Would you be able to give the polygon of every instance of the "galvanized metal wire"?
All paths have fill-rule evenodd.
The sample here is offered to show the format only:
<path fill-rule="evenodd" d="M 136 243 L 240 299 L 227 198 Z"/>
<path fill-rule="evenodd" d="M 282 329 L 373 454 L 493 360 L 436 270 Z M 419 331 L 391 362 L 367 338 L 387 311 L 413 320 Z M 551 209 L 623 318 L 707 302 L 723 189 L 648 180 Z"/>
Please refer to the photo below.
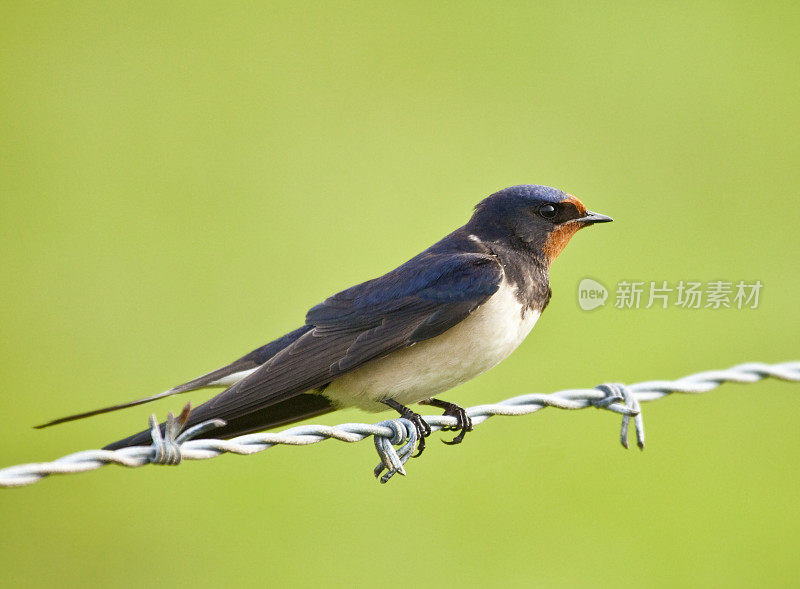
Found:
<path fill-rule="evenodd" d="M 304 446 L 331 439 L 347 442 L 358 442 L 372 436 L 381 461 L 373 472 L 384 484 L 396 473 L 406 475 L 404 466 L 416 446 L 417 434 L 414 425 L 405 418 L 384 421 L 374 424 L 348 423 L 335 426 L 303 425 L 275 433 L 269 432 L 243 435 L 228 440 L 191 438 L 209 431 L 220 424 L 219 420 L 210 420 L 181 433 L 185 413 L 177 418 L 170 414 L 163 435 L 154 416 L 149 420 L 154 444 L 113 450 L 89 450 L 71 454 L 50 462 L 24 464 L 0 469 L 0 487 L 15 487 L 29 485 L 53 474 L 70 474 L 89 471 L 111 464 L 137 468 L 148 464 L 178 464 L 183 460 L 205 460 L 227 453 L 245 455 L 254 454 L 278 445 Z M 620 441 L 626 449 L 629 425 L 633 421 L 638 446 L 643 449 L 645 441 L 640 403 L 653 401 L 674 393 L 691 394 L 705 393 L 726 382 L 753 383 L 768 378 L 800 382 L 800 361 L 777 364 L 746 363 L 728 369 L 698 373 L 672 381 L 660 380 L 627 385 L 617 383 L 603 384 L 591 389 L 569 389 L 550 394 L 528 394 L 507 399 L 498 403 L 475 406 L 467 409 L 474 427 L 494 416 L 516 416 L 530 414 L 547 407 L 574 410 L 592 407 L 622 414 Z M 456 417 L 436 415 L 423 417 L 433 431 L 456 425 Z"/>

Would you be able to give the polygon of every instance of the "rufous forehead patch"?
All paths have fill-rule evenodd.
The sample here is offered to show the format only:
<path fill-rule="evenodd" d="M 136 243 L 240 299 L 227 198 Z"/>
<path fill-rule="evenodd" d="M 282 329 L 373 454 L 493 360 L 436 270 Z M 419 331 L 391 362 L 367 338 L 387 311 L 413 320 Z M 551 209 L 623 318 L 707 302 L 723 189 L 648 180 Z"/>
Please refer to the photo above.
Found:
<path fill-rule="evenodd" d="M 568 222 L 558 226 L 552 231 L 548 235 L 544 245 L 544 252 L 548 259 L 551 263 L 563 250 L 566 246 L 571 238 L 583 225 L 579 223 L 574 223 Z M 579 216 L 584 216 L 587 210 L 581 201 L 576 197 L 568 193 L 563 202 L 568 202 L 574 205 L 578 212 Z"/>
<path fill-rule="evenodd" d="M 575 205 L 579 212 L 581 216 L 585 215 L 587 211 L 586 207 L 583 204 L 578 198 L 570 194 L 566 194 L 567 198 L 565 200 Z"/>

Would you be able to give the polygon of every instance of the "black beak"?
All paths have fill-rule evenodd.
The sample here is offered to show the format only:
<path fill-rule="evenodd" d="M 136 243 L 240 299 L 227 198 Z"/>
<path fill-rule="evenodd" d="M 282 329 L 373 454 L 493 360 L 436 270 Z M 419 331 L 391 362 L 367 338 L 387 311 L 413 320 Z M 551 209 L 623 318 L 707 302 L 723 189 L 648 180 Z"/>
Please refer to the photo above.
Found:
<path fill-rule="evenodd" d="M 590 225 L 596 223 L 601 223 L 610 222 L 614 220 L 612 218 L 602 214 L 589 211 L 587 211 L 584 216 L 574 220 L 584 224 L 585 225 Z"/>

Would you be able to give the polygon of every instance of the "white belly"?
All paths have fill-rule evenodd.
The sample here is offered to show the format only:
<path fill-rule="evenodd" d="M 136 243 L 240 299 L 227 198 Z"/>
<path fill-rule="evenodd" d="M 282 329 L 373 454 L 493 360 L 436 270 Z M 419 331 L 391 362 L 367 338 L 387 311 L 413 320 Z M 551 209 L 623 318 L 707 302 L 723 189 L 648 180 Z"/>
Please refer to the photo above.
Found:
<path fill-rule="evenodd" d="M 495 366 L 517 348 L 534 326 L 541 313 L 527 308 L 524 314 L 522 304 L 517 300 L 513 287 L 504 283 L 497 292 L 466 319 L 443 334 L 371 362 L 331 382 L 322 393 L 339 406 L 355 406 L 368 411 L 381 411 L 387 409 L 380 401 L 390 399 L 406 405 L 424 400 L 467 381 Z"/>

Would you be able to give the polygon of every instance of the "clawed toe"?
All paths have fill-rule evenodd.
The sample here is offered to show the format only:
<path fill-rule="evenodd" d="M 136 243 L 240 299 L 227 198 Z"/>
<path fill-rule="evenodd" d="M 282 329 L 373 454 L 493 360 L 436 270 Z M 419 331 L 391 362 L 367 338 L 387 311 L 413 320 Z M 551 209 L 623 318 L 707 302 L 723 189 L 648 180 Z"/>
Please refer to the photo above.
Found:
<path fill-rule="evenodd" d="M 460 444 L 464 439 L 467 433 L 473 431 L 473 423 L 465 409 L 453 403 L 431 398 L 420 403 L 445 409 L 443 416 L 455 417 L 456 423 L 452 426 L 441 426 L 441 431 L 458 431 L 457 435 L 450 441 L 442 440 L 444 444 L 453 445 Z M 412 457 L 419 457 L 426 448 L 426 439 L 431 433 L 431 427 L 419 414 L 393 400 L 387 400 L 382 402 L 396 410 L 404 418 L 412 422 L 416 430 L 418 442 L 417 451 Z"/>
<path fill-rule="evenodd" d="M 431 429 L 429 425 L 419 414 L 408 410 L 408 413 L 401 415 L 405 418 L 410 420 L 415 426 L 418 439 L 417 453 L 411 456 L 414 457 L 419 457 L 425 449 L 426 445 L 426 437 L 431 434 Z"/>
<path fill-rule="evenodd" d="M 406 407 L 392 400 L 388 400 L 383 403 L 399 412 L 400 416 L 412 422 L 415 426 L 418 441 L 417 452 L 411 457 L 417 457 L 421 455 L 425 449 L 426 445 L 426 437 L 430 435 L 432 431 L 429 424 L 423 419 L 421 415 Z"/>
<path fill-rule="evenodd" d="M 444 409 L 443 415 L 453 417 L 457 420 L 455 426 L 442 426 L 441 431 L 459 431 L 458 435 L 450 441 L 443 440 L 443 443 L 450 445 L 460 444 L 464 440 L 466 433 L 473 430 L 472 420 L 467 414 L 465 409 L 453 403 L 433 398 L 423 401 L 426 404 Z"/>
<path fill-rule="evenodd" d="M 462 429 L 458 435 L 450 441 L 442 440 L 443 444 L 452 445 L 460 444 L 463 440 L 466 434 L 466 432 L 471 430 L 466 429 Z"/>
<path fill-rule="evenodd" d="M 460 444 L 464 440 L 466 433 L 473 430 L 473 426 L 471 418 L 468 416 L 465 409 L 452 403 L 450 408 L 449 406 L 442 415 L 455 417 L 457 421 L 456 425 L 447 428 L 447 431 L 459 431 L 458 435 L 450 441 L 443 440 L 443 443 L 450 445 Z"/>

